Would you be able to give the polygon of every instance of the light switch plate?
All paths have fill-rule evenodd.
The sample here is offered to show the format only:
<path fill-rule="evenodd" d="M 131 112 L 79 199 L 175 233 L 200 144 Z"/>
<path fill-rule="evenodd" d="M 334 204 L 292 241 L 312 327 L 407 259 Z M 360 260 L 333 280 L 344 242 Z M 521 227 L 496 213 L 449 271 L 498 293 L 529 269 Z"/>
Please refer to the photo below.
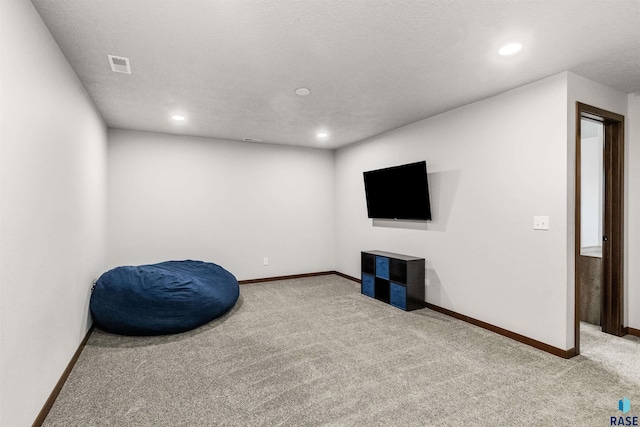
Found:
<path fill-rule="evenodd" d="M 549 230 L 549 217 L 547 216 L 534 216 L 534 230 Z"/>

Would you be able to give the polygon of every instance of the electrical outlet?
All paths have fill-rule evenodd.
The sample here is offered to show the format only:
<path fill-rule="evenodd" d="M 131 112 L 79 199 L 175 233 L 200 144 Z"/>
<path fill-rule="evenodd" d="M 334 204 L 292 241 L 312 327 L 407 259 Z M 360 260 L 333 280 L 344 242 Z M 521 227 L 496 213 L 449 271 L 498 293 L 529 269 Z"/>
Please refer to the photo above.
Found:
<path fill-rule="evenodd" d="M 268 266 L 269 262 L 268 257 L 264 257 L 263 264 L 264 266 Z"/>
<path fill-rule="evenodd" d="M 549 217 L 547 216 L 534 216 L 534 230 L 549 230 Z"/>

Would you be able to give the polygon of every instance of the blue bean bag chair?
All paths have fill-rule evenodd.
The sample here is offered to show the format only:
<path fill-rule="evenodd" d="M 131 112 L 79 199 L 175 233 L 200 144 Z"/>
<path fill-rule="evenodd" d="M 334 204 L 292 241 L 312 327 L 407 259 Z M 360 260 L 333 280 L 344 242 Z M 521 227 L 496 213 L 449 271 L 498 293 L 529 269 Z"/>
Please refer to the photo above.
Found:
<path fill-rule="evenodd" d="M 156 264 L 136 266 L 120 266 L 104 273 L 95 284 L 90 301 L 90 309 L 95 325 L 108 332 L 125 335 L 158 335 L 178 333 L 193 329 L 222 315 L 234 306 L 239 296 L 239 286 L 235 276 L 216 264 L 199 261 L 186 261 L 169 261 Z"/>

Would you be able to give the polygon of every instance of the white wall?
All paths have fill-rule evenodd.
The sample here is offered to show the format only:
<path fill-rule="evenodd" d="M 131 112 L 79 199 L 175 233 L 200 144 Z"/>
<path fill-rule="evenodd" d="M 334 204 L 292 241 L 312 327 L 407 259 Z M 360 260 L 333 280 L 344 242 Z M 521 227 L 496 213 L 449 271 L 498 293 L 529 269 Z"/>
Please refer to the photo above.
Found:
<path fill-rule="evenodd" d="M 627 260 L 628 271 L 626 275 L 628 286 L 625 298 L 628 315 L 628 321 L 625 325 L 640 330 L 640 261 L 640 213 L 640 92 L 628 96 L 627 136 L 628 144 L 626 169 L 628 174 L 627 179 L 628 199 L 626 215 L 628 219 L 627 230 L 628 241 Z"/>
<path fill-rule="evenodd" d="M 171 259 L 198 259 L 220 264 L 234 274 L 239 280 L 334 270 L 333 152 L 303 148 L 117 130 L 110 130 L 108 148 L 108 263 L 110 267 L 158 262 Z M 263 266 L 263 257 L 269 257 L 269 266 Z"/>
<path fill-rule="evenodd" d="M 354 276 L 359 276 L 359 251 L 369 249 L 380 249 L 426 257 L 427 261 L 427 301 L 563 349 L 573 348 L 574 291 L 575 103 L 579 101 L 627 116 L 627 98 L 624 94 L 571 73 L 561 74 L 393 131 L 338 151 L 336 155 L 336 269 Z M 367 220 L 362 177 L 362 171 L 424 159 L 428 162 L 434 221 L 425 225 Z M 633 241 L 638 225 L 633 221 L 626 242 L 625 279 L 625 323 L 633 327 L 638 312 L 635 295 L 640 294 L 639 274 L 629 262 L 638 249 Z M 632 152 L 627 161 L 627 224 L 638 209 L 630 168 L 639 162 Z M 551 228 L 548 232 L 532 231 L 532 215 L 549 215 Z M 637 120 L 631 117 L 626 126 L 635 126 Z M 632 141 L 637 132 L 632 128 Z"/>
<path fill-rule="evenodd" d="M 359 255 L 360 250 L 377 249 L 424 257 L 427 261 L 426 298 L 428 302 L 532 338 L 562 349 L 569 349 L 573 345 L 567 340 L 574 321 L 567 316 L 568 239 L 567 184 L 568 168 L 567 127 L 567 72 L 404 127 L 336 151 L 336 270 L 359 277 Z M 434 219 L 425 226 L 418 224 L 401 224 L 367 219 L 362 172 L 368 170 L 426 159 Z M 549 215 L 550 231 L 533 231 L 534 215 Z"/>
<path fill-rule="evenodd" d="M 106 129 L 94 106 L 30 2 L 21 0 L 2 0 L 0 4 L 0 85 L 1 89 L 0 172 L 0 332 L 0 426 L 26 426 L 33 422 L 88 329 L 88 304 L 91 282 L 104 269 L 106 173 Z"/>

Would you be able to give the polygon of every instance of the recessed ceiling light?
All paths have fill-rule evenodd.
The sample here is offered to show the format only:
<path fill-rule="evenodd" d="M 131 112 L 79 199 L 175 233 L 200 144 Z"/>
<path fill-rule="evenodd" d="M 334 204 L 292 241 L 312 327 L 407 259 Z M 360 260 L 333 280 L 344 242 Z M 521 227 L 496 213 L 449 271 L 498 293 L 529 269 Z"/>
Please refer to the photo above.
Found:
<path fill-rule="evenodd" d="M 310 89 L 302 87 L 300 88 L 298 88 L 294 91 L 296 95 L 301 96 L 306 96 L 310 94 L 311 93 Z"/>
<path fill-rule="evenodd" d="M 507 56 L 512 55 L 517 53 L 522 49 L 522 45 L 519 43 L 511 43 L 503 46 L 498 50 L 499 54 L 503 56 Z"/>
<path fill-rule="evenodd" d="M 172 115 L 172 117 L 171 118 L 175 121 L 183 121 L 185 120 L 185 116 L 176 114 L 177 115 Z"/>
<path fill-rule="evenodd" d="M 324 132 L 320 132 L 315 135 L 319 138 L 324 138 L 328 137 L 328 133 Z"/>

